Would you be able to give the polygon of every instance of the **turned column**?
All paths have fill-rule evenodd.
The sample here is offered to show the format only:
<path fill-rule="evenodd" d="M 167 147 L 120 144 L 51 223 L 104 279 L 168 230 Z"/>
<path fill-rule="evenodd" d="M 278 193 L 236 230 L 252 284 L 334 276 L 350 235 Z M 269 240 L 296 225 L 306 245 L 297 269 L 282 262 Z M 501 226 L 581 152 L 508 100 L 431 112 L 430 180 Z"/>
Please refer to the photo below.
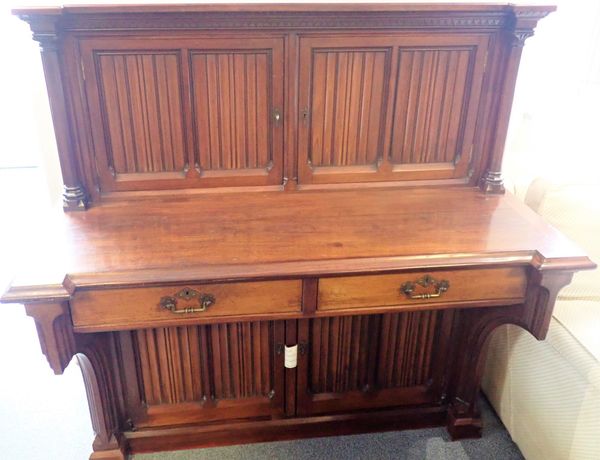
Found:
<path fill-rule="evenodd" d="M 493 134 L 488 163 L 485 172 L 481 178 L 479 184 L 480 189 L 486 193 L 503 194 L 505 190 L 501 170 L 506 139 L 520 60 L 522 52 L 526 39 L 534 35 L 534 28 L 539 20 L 551 12 L 551 9 L 541 10 L 528 9 L 515 6 L 514 15 L 506 30 L 500 31 L 500 60 L 502 64 L 497 68 L 503 73 L 497 76 L 496 85 L 497 89 L 496 93 L 495 114 L 492 118 L 492 124 L 490 128 Z"/>
<path fill-rule="evenodd" d="M 78 163 L 73 150 L 72 135 L 67 113 L 64 84 L 61 72 L 61 59 L 60 34 L 58 30 L 56 16 L 50 14 L 45 16 L 28 17 L 22 14 L 20 18 L 29 22 L 33 33 L 33 37 L 39 44 L 52 117 L 64 188 L 63 193 L 63 206 L 66 211 L 85 210 L 88 206 L 88 196 L 80 178 Z"/>

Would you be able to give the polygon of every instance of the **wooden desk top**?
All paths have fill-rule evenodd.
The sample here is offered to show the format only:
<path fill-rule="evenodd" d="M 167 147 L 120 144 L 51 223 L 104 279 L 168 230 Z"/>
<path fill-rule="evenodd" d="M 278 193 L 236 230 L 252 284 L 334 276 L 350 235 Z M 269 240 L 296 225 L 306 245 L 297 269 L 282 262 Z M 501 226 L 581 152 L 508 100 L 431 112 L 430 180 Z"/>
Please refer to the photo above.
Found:
<path fill-rule="evenodd" d="M 577 270 L 596 267 L 585 253 L 511 195 L 485 195 L 473 188 L 397 188 L 389 189 L 246 193 L 180 195 L 123 203 L 113 202 L 81 213 L 55 214 L 36 229 L 31 242 L 31 256 L 25 258 L 27 275 L 17 279 L 3 298 L 4 302 L 67 298 L 74 289 L 107 286 L 127 286 L 198 281 L 378 272 L 419 268 L 529 264 L 541 270 L 554 269 Z"/>

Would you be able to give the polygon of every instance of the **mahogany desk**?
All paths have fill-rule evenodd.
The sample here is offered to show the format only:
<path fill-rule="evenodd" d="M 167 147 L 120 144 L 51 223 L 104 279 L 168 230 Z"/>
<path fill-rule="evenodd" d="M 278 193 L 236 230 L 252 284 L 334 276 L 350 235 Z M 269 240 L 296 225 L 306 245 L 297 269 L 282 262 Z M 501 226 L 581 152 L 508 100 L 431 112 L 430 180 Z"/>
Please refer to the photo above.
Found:
<path fill-rule="evenodd" d="M 42 222 L 43 237 L 33 238 L 28 273 L 14 282 L 1 301 L 22 303 L 36 323 L 42 349 L 55 373 L 61 373 L 75 355 L 82 367 L 95 436 L 93 459 L 122 458 L 128 453 L 446 424 L 453 438 L 481 435 L 477 398 L 487 339 L 497 326 L 514 322 L 542 340 L 547 331 L 556 295 L 576 271 L 596 267 L 584 253 L 503 189 L 500 167 L 520 50 L 536 23 L 554 8 L 495 5 L 214 5 L 44 8 L 16 11 L 29 22 L 41 47 L 65 185 L 65 210 Z"/>

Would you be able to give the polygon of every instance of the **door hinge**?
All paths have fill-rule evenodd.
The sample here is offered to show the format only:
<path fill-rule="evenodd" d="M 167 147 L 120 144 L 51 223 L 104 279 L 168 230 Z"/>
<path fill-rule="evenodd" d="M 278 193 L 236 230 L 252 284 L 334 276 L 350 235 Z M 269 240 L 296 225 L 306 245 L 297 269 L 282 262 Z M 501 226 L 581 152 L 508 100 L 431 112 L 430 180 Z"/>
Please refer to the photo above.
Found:
<path fill-rule="evenodd" d="M 85 65 L 83 60 L 80 60 L 80 64 L 82 77 L 84 81 L 86 80 L 85 67 Z"/>

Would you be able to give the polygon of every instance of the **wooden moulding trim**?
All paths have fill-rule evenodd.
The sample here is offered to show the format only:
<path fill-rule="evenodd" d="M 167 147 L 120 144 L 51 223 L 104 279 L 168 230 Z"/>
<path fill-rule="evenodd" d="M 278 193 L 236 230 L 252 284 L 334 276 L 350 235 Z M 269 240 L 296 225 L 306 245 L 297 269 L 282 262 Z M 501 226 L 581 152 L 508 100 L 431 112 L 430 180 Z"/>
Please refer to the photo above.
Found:
<path fill-rule="evenodd" d="M 148 190 L 124 191 L 112 191 L 102 193 L 101 198 L 103 202 L 117 202 L 133 198 L 138 199 L 151 199 L 162 196 L 192 197 L 198 195 L 202 195 L 218 193 L 238 193 L 261 192 L 280 192 L 284 190 L 284 185 L 264 185 L 262 186 L 248 186 L 226 187 L 190 188 L 180 189 Z"/>
<path fill-rule="evenodd" d="M 252 281 L 288 278 L 303 278 L 357 274 L 379 274 L 412 270 L 425 270 L 447 268 L 473 268 L 524 265 L 530 265 L 539 271 L 560 270 L 584 270 L 596 268 L 596 264 L 586 257 L 547 259 L 537 251 L 520 251 L 511 253 L 465 254 L 445 254 L 414 256 L 398 256 L 308 261 L 294 261 L 254 264 L 224 265 L 203 265 L 195 268 L 189 267 L 182 269 L 144 269 L 132 271 L 123 271 L 74 274 L 67 274 L 62 285 L 34 286 L 12 286 L 0 299 L 0 303 L 19 303 L 54 300 L 67 300 L 78 289 L 136 287 L 144 287 L 156 285 L 174 285 L 203 282 Z"/>
<path fill-rule="evenodd" d="M 418 180 L 400 180 L 380 181 L 344 182 L 302 183 L 301 181 L 298 185 L 298 190 L 333 190 L 356 189 L 389 188 L 410 188 L 427 186 L 442 187 L 446 187 L 450 186 L 457 187 L 465 186 L 470 184 L 472 179 L 468 178 L 448 179 Z"/>
<path fill-rule="evenodd" d="M 84 13 L 144 13 L 153 12 L 157 13 L 214 12 L 297 12 L 301 13 L 309 11 L 324 12 L 362 12 L 369 11 L 390 12 L 395 11 L 406 12 L 425 11 L 464 12 L 468 11 L 481 12 L 497 11 L 501 12 L 516 8 L 506 4 L 479 4 L 473 3 L 439 4 L 407 3 L 350 3 L 346 4 L 326 3 L 309 4 L 295 3 L 248 3 L 244 4 L 232 2 L 231 3 L 167 4 L 79 5 L 71 5 L 44 7 L 27 6 L 11 10 L 13 14 L 48 14 L 59 15 L 65 13 L 79 14 Z M 519 7 L 526 10 L 535 11 L 546 10 L 554 7 L 536 5 Z"/>
<path fill-rule="evenodd" d="M 448 3 L 444 4 L 410 3 L 370 3 L 365 1 L 364 3 L 349 3 L 345 4 L 329 3 L 304 4 L 300 3 L 238 3 L 162 4 L 84 5 L 70 5 L 51 7 L 25 7 L 13 9 L 12 14 L 25 15 L 43 14 L 50 15 L 72 14 L 149 13 L 249 13 L 254 12 L 285 13 L 330 12 L 335 13 L 354 12 L 359 13 L 372 12 L 389 13 L 393 12 L 430 13 L 440 12 L 447 13 L 488 13 L 514 11 L 516 15 L 525 15 L 529 17 L 541 18 L 551 12 L 556 10 L 556 6 L 546 5 L 520 5 L 480 3 Z"/>
<path fill-rule="evenodd" d="M 56 301 L 69 300 L 72 294 L 62 285 L 47 285 L 45 286 L 11 286 L 0 298 L 0 303 L 22 303 L 26 301 L 29 303 L 38 301 L 41 302 Z"/>
<path fill-rule="evenodd" d="M 420 4 L 365 4 L 259 4 L 171 5 L 73 6 L 50 8 L 23 8 L 12 10 L 14 14 L 33 24 L 43 17 L 45 21 L 59 22 L 62 29 L 71 31 L 116 30 L 189 29 L 317 29 L 321 28 L 354 29 L 374 28 L 381 29 L 496 30 L 515 26 L 533 28 L 538 20 L 553 11 L 555 7 L 543 6 L 530 6 L 449 4 L 434 5 Z"/>
<path fill-rule="evenodd" d="M 314 437 L 425 427 L 442 426 L 446 424 L 446 405 L 431 407 L 409 408 L 381 411 L 372 411 L 360 413 L 258 421 L 250 421 L 233 423 L 158 429 L 150 429 L 124 433 L 131 453 L 137 453 L 174 448 L 185 448 L 233 444 Z"/>
<path fill-rule="evenodd" d="M 597 268 L 597 264 L 586 257 L 582 258 L 573 258 L 561 259 L 545 258 L 536 252 L 537 257 L 534 257 L 532 265 L 540 271 L 561 270 L 591 270 Z"/>
<path fill-rule="evenodd" d="M 184 269 L 151 269 L 131 271 L 84 274 L 68 274 L 63 285 L 71 293 L 77 289 L 127 287 L 182 284 L 194 282 L 212 282 L 277 279 L 282 278 L 300 278 L 322 276 L 338 276 L 354 274 L 379 274 L 412 270 L 424 270 L 446 268 L 474 268 L 522 265 L 530 265 L 539 270 L 577 270 L 592 269 L 597 266 L 586 256 L 563 259 L 547 259 L 540 255 L 538 251 L 520 251 L 511 253 L 465 254 L 442 254 L 418 256 L 391 256 L 387 257 L 275 262 L 271 263 L 228 265 L 204 265 L 196 268 L 188 267 Z"/>

